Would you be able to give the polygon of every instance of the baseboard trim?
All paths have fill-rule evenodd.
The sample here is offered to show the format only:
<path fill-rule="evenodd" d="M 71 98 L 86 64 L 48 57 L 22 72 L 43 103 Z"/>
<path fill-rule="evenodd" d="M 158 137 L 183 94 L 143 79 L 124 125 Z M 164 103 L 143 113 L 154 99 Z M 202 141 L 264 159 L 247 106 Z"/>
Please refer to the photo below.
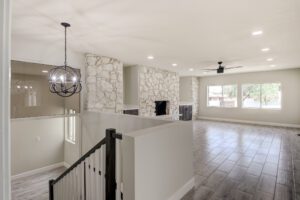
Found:
<path fill-rule="evenodd" d="M 185 194 L 186 195 L 195 185 L 195 179 L 194 177 L 192 178 L 184 185 L 169 198 L 168 200 L 179 200 L 183 198 Z"/>
<path fill-rule="evenodd" d="M 11 177 L 12 180 L 19 179 L 17 178 L 22 178 L 33 175 L 40 173 L 41 173 L 64 166 L 64 162 L 60 162 L 62 163 L 58 163 L 51 165 L 47 166 L 33 170 L 32 170 L 18 174 Z"/>
<path fill-rule="evenodd" d="M 217 118 L 201 116 L 197 116 L 199 117 L 196 119 L 203 120 L 217 121 L 228 122 L 239 123 L 248 124 L 259 125 L 272 126 L 283 127 L 296 128 L 300 128 L 300 124 L 293 124 L 277 123 L 271 122 L 255 121 L 241 120 L 233 119 Z"/>
<path fill-rule="evenodd" d="M 66 162 L 65 163 L 64 161 L 63 166 L 67 168 L 71 167 L 71 165 Z"/>

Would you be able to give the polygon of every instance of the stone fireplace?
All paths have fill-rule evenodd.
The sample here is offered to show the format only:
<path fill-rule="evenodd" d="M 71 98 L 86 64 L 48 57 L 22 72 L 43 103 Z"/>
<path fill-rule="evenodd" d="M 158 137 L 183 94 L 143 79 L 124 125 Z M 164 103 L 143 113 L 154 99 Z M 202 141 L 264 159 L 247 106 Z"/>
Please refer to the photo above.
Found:
<path fill-rule="evenodd" d="M 170 113 L 170 102 L 168 101 L 155 101 L 155 110 L 156 116 L 167 115 L 171 114 Z"/>

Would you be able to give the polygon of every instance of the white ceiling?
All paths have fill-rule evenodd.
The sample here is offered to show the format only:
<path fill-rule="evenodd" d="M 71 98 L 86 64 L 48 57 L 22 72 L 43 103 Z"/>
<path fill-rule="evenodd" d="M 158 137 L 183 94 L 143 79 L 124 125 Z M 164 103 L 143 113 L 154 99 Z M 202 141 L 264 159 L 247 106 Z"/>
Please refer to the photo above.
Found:
<path fill-rule="evenodd" d="M 62 20 L 72 24 L 69 34 L 69 48 L 84 53 L 88 52 L 117 58 L 128 64 L 137 64 L 158 67 L 176 71 L 183 75 L 204 75 L 201 68 L 213 68 L 220 59 L 228 66 L 244 65 L 244 68 L 235 70 L 235 72 L 253 71 L 300 67 L 300 0 L 150 0 L 25 0 L 13 0 L 13 8 L 12 31 L 13 35 L 38 41 L 48 41 L 54 44 L 63 44 L 63 28 L 59 25 Z M 258 37 L 254 37 L 250 34 L 256 30 L 263 30 L 264 34 Z M 261 49 L 266 47 L 271 48 L 269 52 L 262 53 Z M 148 55 L 152 55 L 156 58 L 152 60 L 146 59 Z M 266 58 L 274 58 L 273 62 L 267 62 Z M 178 67 L 172 67 L 172 63 L 177 63 Z M 195 68 L 193 72 L 189 72 L 189 68 Z M 277 67 L 270 68 L 271 63 Z"/>

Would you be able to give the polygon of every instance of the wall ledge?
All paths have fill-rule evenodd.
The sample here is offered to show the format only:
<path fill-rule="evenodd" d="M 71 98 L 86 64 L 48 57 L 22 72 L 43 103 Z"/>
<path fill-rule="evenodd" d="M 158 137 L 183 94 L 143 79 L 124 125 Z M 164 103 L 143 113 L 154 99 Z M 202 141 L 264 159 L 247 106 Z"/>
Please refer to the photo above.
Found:
<path fill-rule="evenodd" d="M 300 128 L 300 124 L 294 124 L 278 123 L 272 122 L 256 121 L 240 120 L 228 118 L 229 119 L 223 118 L 217 118 L 202 116 L 198 116 L 197 119 L 200 120 L 208 120 L 212 121 L 229 122 L 235 123 L 250 124 L 257 125 L 272 126 L 281 127 L 296 128 Z"/>

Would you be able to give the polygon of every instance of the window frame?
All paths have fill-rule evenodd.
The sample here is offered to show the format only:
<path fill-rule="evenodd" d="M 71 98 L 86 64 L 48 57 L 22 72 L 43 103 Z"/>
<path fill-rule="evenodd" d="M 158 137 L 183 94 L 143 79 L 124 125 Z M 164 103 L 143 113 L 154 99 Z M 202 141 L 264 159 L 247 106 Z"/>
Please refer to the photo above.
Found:
<path fill-rule="evenodd" d="M 230 109 L 234 109 L 239 108 L 239 85 L 235 83 L 236 84 L 219 84 L 207 85 L 207 90 L 206 107 L 209 108 L 217 108 Z M 224 98 L 224 86 L 235 86 L 236 88 L 236 106 L 232 107 L 218 106 L 210 106 L 209 103 L 209 87 L 213 87 L 214 86 L 221 86 L 222 90 L 222 98 Z"/>
<path fill-rule="evenodd" d="M 280 82 L 268 82 L 264 83 L 242 83 L 241 86 L 241 107 L 242 109 L 259 110 L 282 110 L 282 96 L 283 98 L 282 91 L 282 83 Z M 279 84 L 281 88 L 280 99 L 281 99 L 280 104 L 280 108 L 270 108 L 262 107 L 262 85 L 266 85 L 264 84 Z M 260 87 L 260 106 L 258 107 L 244 107 L 243 100 L 243 85 L 259 85 Z"/>
<path fill-rule="evenodd" d="M 76 129 L 77 125 L 76 120 L 76 111 L 72 109 L 69 109 L 68 111 L 68 115 L 66 117 L 66 123 L 65 131 L 66 129 L 65 140 L 68 142 L 74 144 L 76 144 Z"/>

